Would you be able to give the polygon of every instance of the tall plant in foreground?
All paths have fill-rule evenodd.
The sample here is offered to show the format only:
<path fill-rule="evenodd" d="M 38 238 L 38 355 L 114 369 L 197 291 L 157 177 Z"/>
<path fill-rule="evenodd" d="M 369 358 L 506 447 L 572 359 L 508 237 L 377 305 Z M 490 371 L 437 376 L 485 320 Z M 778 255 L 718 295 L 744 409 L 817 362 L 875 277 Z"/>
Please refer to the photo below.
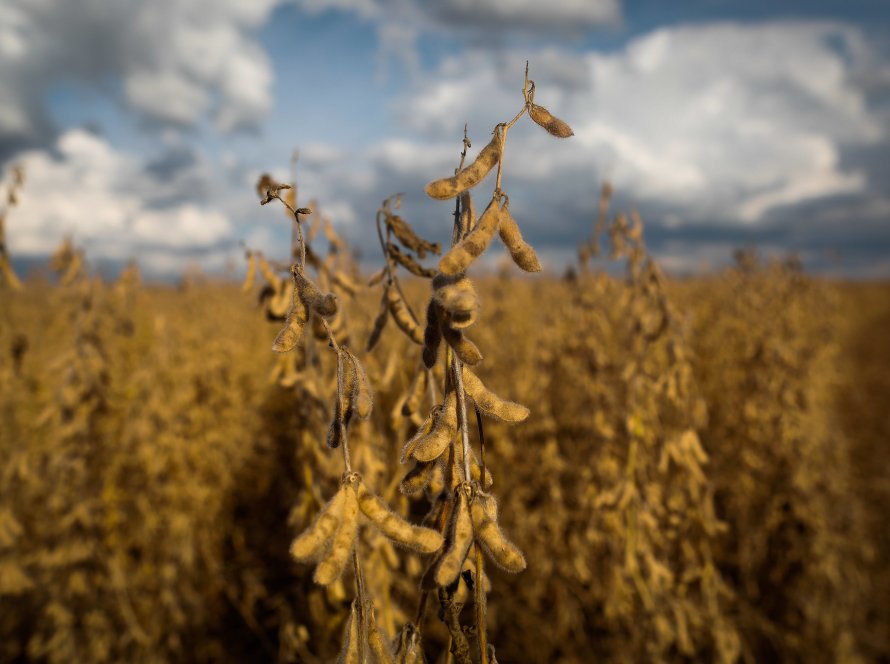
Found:
<path fill-rule="evenodd" d="M 522 107 L 511 121 L 496 124 L 490 141 L 471 164 L 464 166 L 470 142 L 465 131 L 463 152 L 454 175 L 428 183 L 425 193 L 438 200 L 455 199 L 452 247 L 440 260 L 436 272 L 423 268 L 394 244 L 393 236 L 421 258 L 427 250 L 438 254 L 435 245 L 423 245 L 404 220 L 392 212 L 389 198 L 378 215 L 378 229 L 386 260 L 383 303 L 368 346 L 372 348 L 390 315 L 403 332 L 421 348 L 422 363 L 402 411 L 410 415 L 428 387 L 433 406 L 428 416 L 402 448 L 401 462 L 414 464 L 399 486 L 405 494 L 425 493 L 433 505 L 425 520 L 443 534 L 445 544 L 431 560 L 421 581 L 421 594 L 417 616 L 408 631 L 416 637 L 422 631 L 427 600 L 433 594 L 440 603 L 439 615 L 448 630 L 451 656 L 459 663 L 495 661 L 494 648 L 487 643 L 485 594 L 491 587 L 484 570 L 483 553 L 500 568 L 516 574 L 526 568 L 525 556 L 504 534 L 498 524 L 497 500 L 490 492 L 494 479 L 486 464 L 482 415 L 511 424 L 525 421 L 530 410 L 493 393 L 471 368 L 483 361 L 481 351 L 465 334 L 477 321 L 481 302 L 467 273 L 468 267 L 485 251 L 497 233 L 517 265 L 530 273 L 542 269 L 533 248 L 524 241 L 510 210 L 509 198 L 502 186 L 503 159 L 508 131 L 526 114 L 553 135 L 564 138 L 573 135 L 570 127 L 534 102 L 534 84 L 526 74 Z M 430 278 L 433 292 L 427 305 L 425 328 L 421 327 L 403 295 L 395 274 L 397 263 L 420 277 Z M 492 197 L 478 220 L 470 191 L 497 167 Z M 480 449 L 478 456 L 471 445 L 469 413 L 474 411 Z M 468 621 L 462 614 L 464 606 L 472 595 L 474 610 Z M 435 384 L 440 376 L 442 398 L 437 400 Z M 445 341 L 441 364 L 438 351 Z"/>

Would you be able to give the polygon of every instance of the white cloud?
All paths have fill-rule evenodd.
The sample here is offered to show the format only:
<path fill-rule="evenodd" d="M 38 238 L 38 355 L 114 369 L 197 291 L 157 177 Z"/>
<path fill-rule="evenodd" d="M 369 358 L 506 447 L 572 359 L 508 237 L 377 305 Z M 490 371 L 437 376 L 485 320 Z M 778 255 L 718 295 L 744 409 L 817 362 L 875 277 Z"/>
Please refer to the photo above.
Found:
<path fill-rule="evenodd" d="M 577 136 L 562 143 L 519 125 L 510 134 L 508 174 L 576 182 L 578 191 L 592 191 L 593 173 L 612 179 L 618 190 L 685 218 L 756 224 L 781 207 L 823 197 L 865 192 L 867 174 L 843 165 L 842 156 L 847 148 L 877 144 L 887 139 L 886 122 L 870 108 L 859 80 L 859 67 L 870 51 L 862 32 L 845 25 L 781 22 L 759 25 L 713 24 L 661 29 L 638 38 L 618 52 L 573 55 L 553 50 L 531 54 L 468 52 L 448 58 L 396 104 L 406 122 L 429 135 L 458 134 L 466 120 L 477 142 L 487 141 L 486 130 L 500 120 L 506 120 L 519 108 L 522 64 L 528 56 L 538 85 L 537 100 L 571 123 Z"/>
<path fill-rule="evenodd" d="M 196 255 L 214 255 L 223 253 L 222 247 L 232 243 L 232 226 L 221 210 L 201 206 L 189 200 L 162 206 L 157 205 L 158 199 L 171 195 L 171 185 L 157 180 L 147 169 L 143 160 L 131 154 L 116 151 L 103 139 L 82 130 L 71 130 L 61 135 L 55 147 L 55 156 L 42 150 L 23 153 L 19 160 L 25 168 L 27 180 L 19 205 L 11 212 L 7 227 L 10 250 L 13 256 L 39 256 L 49 254 L 67 233 L 78 243 L 87 247 L 88 259 L 125 260 L 135 256 L 151 271 L 166 271 L 171 267 L 180 268 Z"/>
<path fill-rule="evenodd" d="M 256 126 L 271 104 L 271 68 L 265 52 L 256 44 L 254 34 L 281 0 L 254 0 L 248 4 L 234 0 L 117 0 L 111 3 L 104 0 L 7 0 L 0 8 L 0 79 L 4 81 L 0 95 L 0 140 L 36 141 L 50 130 L 44 104 L 45 94 L 55 83 L 70 82 L 99 85 L 110 77 L 121 80 L 124 98 L 131 107 L 151 120 L 190 125 L 198 122 L 210 111 L 219 129 L 228 130 L 244 126 Z"/>

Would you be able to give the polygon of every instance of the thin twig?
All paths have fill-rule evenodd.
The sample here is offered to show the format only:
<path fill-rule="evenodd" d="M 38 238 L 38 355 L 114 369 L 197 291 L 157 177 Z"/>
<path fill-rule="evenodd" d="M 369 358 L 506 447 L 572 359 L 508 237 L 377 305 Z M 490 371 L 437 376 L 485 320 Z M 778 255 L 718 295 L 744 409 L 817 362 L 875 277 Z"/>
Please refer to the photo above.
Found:
<path fill-rule="evenodd" d="M 452 369 L 454 376 L 454 381 L 457 398 L 457 412 L 460 429 L 463 455 L 464 469 L 464 481 L 471 482 L 469 441 L 467 421 L 466 420 L 466 406 L 464 388 L 462 374 L 462 364 L 455 354 L 452 361 Z"/>
<path fill-rule="evenodd" d="M 475 606 L 477 629 L 477 639 L 480 655 L 480 664 L 488 664 L 488 651 L 486 627 L 486 601 L 483 581 L 484 565 L 480 546 L 475 545 L 475 565 L 476 569 L 475 590 L 474 602 Z"/>
<path fill-rule="evenodd" d="M 343 401 L 343 363 L 342 361 L 343 355 L 326 319 L 321 317 L 323 325 L 328 335 L 330 345 L 337 354 L 337 409 L 339 412 L 340 406 Z M 340 430 L 341 445 L 343 452 L 345 472 L 349 473 L 352 472 L 348 443 L 347 429 L 344 422 L 343 413 L 338 412 L 338 426 Z"/>

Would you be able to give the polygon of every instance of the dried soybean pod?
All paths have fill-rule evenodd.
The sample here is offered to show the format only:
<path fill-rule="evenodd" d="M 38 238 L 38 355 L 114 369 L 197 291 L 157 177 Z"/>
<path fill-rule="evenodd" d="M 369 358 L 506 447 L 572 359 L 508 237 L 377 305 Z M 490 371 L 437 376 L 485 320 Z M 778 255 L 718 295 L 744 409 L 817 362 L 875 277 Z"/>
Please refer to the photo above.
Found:
<path fill-rule="evenodd" d="M 337 271 L 332 274 L 332 282 L 348 294 L 352 296 L 356 294 L 359 289 L 359 285 L 350 277 L 345 273 L 341 271 Z"/>
<path fill-rule="evenodd" d="M 399 327 L 411 340 L 420 345 L 423 345 L 423 331 L 411 315 L 406 304 L 402 299 L 400 294 L 395 286 L 391 286 L 386 292 L 390 312 Z"/>
<path fill-rule="evenodd" d="M 524 241 L 517 223 L 510 213 L 508 201 L 500 211 L 499 234 L 500 238 L 508 249 L 513 260 L 521 269 L 527 272 L 539 272 L 542 268 L 534 249 Z"/>
<path fill-rule="evenodd" d="M 365 487 L 363 483 L 358 483 L 358 499 L 360 509 L 377 527 L 384 535 L 394 542 L 422 553 L 433 553 L 441 548 L 443 539 L 440 533 L 432 529 L 414 525 L 404 520 L 392 512 L 383 500 Z"/>
<path fill-rule="evenodd" d="M 403 416 L 408 417 L 419 410 L 428 387 L 428 372 L 419 367 L 418 370 L 402 405 L 401 412 Z"/>
<path fill-rule="evenodd" d="M 394 664 L 395 661 L 389 647 L 384 642 L 378 628 L 374 611 L 369 601 L 366 607 L 366 612 L 368 616 L 368 644 L 377 664 Z"/>
<path fill-rule="evenodd" d="M 552 135 L 559 138 L 567 138 L 575 134 L 568 124 L 553 115 L 545 108 L 530 102 L 529 107 L 529 115 L 536 123 L 546 129 Z"/>
<path fill-rule="evenodd" d="M 436 274 L 435 270 L 423 267 L 413 257 L 406 253 L 403 253 L 394 243 L 387 243 L 387 252 L 391 258 L 404 267 L 410 272 L 416 276 L 427 278 L 432 278 Z"/>
<path fill-rule="evenodd" d="M 452 390 L 447 396 L 442 406 L 436 410 L 431 429 L 426 433 L 412 440 L 413 444 L 410 456 L 419 461 L 431 461 L 439 457 L 445 450 L 454 438 L 457 432 L 456 396 Z"/>
<path fill-rule="evenodd" d="M 413 452 L 416 446 L 425 436 L 429 434 L 436 419 L 441 406 L 435 406 L 428 417 L 423 421 L 418 430 L 412 438 L 407 441 L 403 447 L 400 459 L 401 464 L 407 463 Z"/>
<path fill-rule="evenodd" d="M 376 285 L 382 281 L 386 274 L 386 268 L 381 268 L 369 278 L 368 282 L 368 286 L 372 287 Z"/>
<path fill-rule="evenodd" d="M 384 292 L 381 301 L 379 310 L 373 324 L 372 330 L 369 336 L 366 347 L 366 352 L 370 352 L 376 346 L 387 323 L 389 318 L 389 306 L 386 292 Z"/>
<path fill-rule="evenodd" d="M 441 330 L 442 336 L 463 363 L 472 366 L 480 362 L 483 357 L 477 346 L 465 336 L 462 332 L 447 325 L 442 325 Z"/>
<path fill-rule="evenodd" d="M 277 290 L 283 279 L 276 274 L 262 253 L 257 253 L 258 257 L 258 263 L 260 271 L 262 274 L 265 281 Z"/>
<path fill-rule="evenodd" d="M 365 370 L 358 358 L 347 348 L 342 348 L 344 359 L 351 367 L 351 379 L 348 384 L 350 389 L 348 393 L 349 398 L 348 407 L 350 412 L 354 412 L 361 419 L 367 419 L 370 415 L 373 404 L 373 399 L 371 385 Z M 347 384 L 344 380 L 344 389 Z"/>
<path fill-rule="evenodd" d="M 427 252 L 431 252 L 437 255 L 440 253 L 440 246 L 436 243 L 431 243 L 419 237 L 410 225 L 404 219 L 397 215 L 392 214 L 384 209 L 386 223 L 402 245 L 416 253 L 420 259 L 425 258 Z"/>
<path fill-rule="evenodd" d="M 337 664 L 360 664 L 360 654 L 359 650 L 360 644 L 359 629 L 360 619 L 356 606 L 358 600 L 353 600 L 347 623 L 344 628 L 344 635 L 340 653 L 338 657 Z"/>
<path fill-rule="evenodd" d="M 272 350 L 276 352 L 288 352 L 294 349 L 299 342 L 302 336 L 304 328 L 308 320 L 308 312 L 305 304 L 300 296 L 298 289 L 294 286 L 292 297 L 292 304 L 287 316 L 285 324 L 273 343 Z"/>
<path fill-rule="evenodd" d="M 345 483 L 340 487 L 344 494 L 341 518 L 338 527 L 333 536 L 329 550 L 316 569 L 314 580 L 321 585 L 329 585 L 340 577 L 353 548 L 357 532 L 359 507 L 355 489 L 351 483 Z"/>
<path fill-rule="evenodd" d="M 356 378 L 355 367 L 345 350 L 341 348 L 338 352 L 338 362 L 337 366 L 338 376 L 338 398 L 335 404 L 333 417 L 328 432 L 326 441 L 329 448 L 333 449 L 338 448 L 343 441 L 344 431 L 351 419 L 352 413 L 352 405 L 356 388 Z"/>
<path fill-rule="evenodd" d="M 464 563 L 461 574 L 466 579 L 468 575 L 470 580 L 475 584 L 476 578 L 476 568 L 475 564 L 476 550 L 477 543 L 474 543 L 469 550 L 468 555 Z M 482 576 L 482 582 L 483 590 L 487 593 L 491 591 L 491 582 L 485 571 L 483 569 Z"/>
<path fill-rule="evenodd" d="M 428 305 L 426 315 L 426 326 L 424 330 L 424 342 L 422 354 L 423 363 L 429 370 L 435 365 L 438 353 L 438 349 L 442 338 L 442 334 L 438 312 L 438 306 L 435 300 L 431 299 Z"/>
<path fill-rule="evenodd" d="M 352 360 L 349 353 L 345 348 L 341 347 L 338 351 L 339 356 L 338 367 L 338 371 L 342 371 L 342 388 L 338 405 L 340 415 L 343 419 L 346 425 L 351 418 L 352 406 L 358 386 L 358 380 L 355 363 Z"/>
<path fill-rule="evenodd" d="M 528 112 L 533 121 L 546 130 L 552 135 L 559 138 L 566 138 L 575 134 L 568 124 L 552 115 L 546 108 L 533 103 L 534 95 L 534 84 L 532 81 L 528 97 Z"/>
<path fill-rule="evenodd" d="M 483 253 L 490 243 L 498 229 L 500 217 L 500 208 L 497 195 L 491 201 L 476 226 L 463 240 L 453 247 L 443 256 L 438 265 L 439 270 L 442 274 L 451 276 L 463 273 L 475 259 Z"/>
<path fill-rule="evenodd" d="M 336 315 L 338 309 L 336 296 L 331 293 L 322 293 L 318 288 L 311 280 L 307 279 L 298 266 L 294 265 L 292 268 L 296 287 L 299 291 L 301 297 L 306 305 L 319 315 L 326 318 L 331 318 Z"/>
<path fill-rule="evenodd" d="M 478 495 L 470 508 L 475 539 L 486 553 L 498 566 L 511 573 L 518 573 L 526 568 L 526 560 L 521 551 L 513 544 L 507 540 L 497 523 L 490 516 L 484 505 L 485 501 L 494 501 L 493 497 Z"/>
<path fill-rule="evenodd" d="M 413 468 L 404 476 L 399 485 L 400 492 L 406 495 L 413 495 L 418 493 L 424 489 L 430 482 L 433 469 L 437 462 L 416 462 Z"/>
<path fill-rule="evenodd" d="M 346 247 L 345 243 L 335 231 L 329 218 L 325 217 L 322 220 L 322 231 L 329 244 L 329 251 L 332 253 L 337 253 Z"/>
<path fill-rule="evenodd" d="M 272 320 L 285 320 L 289 311 L 293 305 L 293 298 L 295 290 L 294 284 L 292 280 L 286 281 L 281 280 L 277 287 L 267 286 L 261 293 L 261 300 L 266 301 L 266 309 L 267 319 Z M 267 298 L 266 294 L 271 292 L 271 296 Z M 305 307 L 305 302 L 301 305 Z"/>
<path fill-rule="evenodd" d="M 457 578 L 461 570 L 473 540 L 473 525 L 470 513 L 468 485 L 462 484 L 455 488 L 454 498 L 455 502 L 449 526 L 449 536 L 445 551 L 435 564 L 434 580 L 438 586 L 447 586 Z"/>
<path fill-rule="evenodd" d="M 430 197 L 441 200 L 453 198 L 478 184 L 500 160 L 503 126 L 498 124 L 493 133 L 492 139 L 480 152 L 474 162 L 454 176 L 433 181 L 426 185 L 425 190 Z"/>
<path fill-rule="evenodd" d="M 245 279 L 241 289 L 245 293 L 249 292 L 253 288 L 256 272 L 256 259 L 253 252 L 248 252 L 247 257 L 247 265 Z"/>
<path fill-rule="evenodd" d="M 342 486 L 326 505 L 320 511 L 311 525 L 294 539 L 290 547 L 290 554 L 296 560 L 302 562 L 315 558 L 321 554 L 325 545 L 335 532 L 341 518 L 343 503 L 345 497 Z"/>
<path fill-rule="evenodd" d="M 474 323 L 480 306 L 478 295 L 471 281 L 463 274 L 451 276 L 440 274 L 433 279 L 433 298 L 447 313 L 447 324 L 456 329 L 462 329 L 468 327 Z"/>
<path fill-rule="evenodd" d="M 413 624 L 409 623 L 403 627 L 398 636 L 398 644 L 396 652 L 396 664 L 426 664 L 420 636 Z"/>
<path fill-rule="evenodd" d="M 507 422 L 514 423 L 523 421 L 529 416 L 529 409 L 520 404 L 502 399 L 489 390 L 473 372 L 464 366 L 463 371 L 463 379 L 465 391 L 473 400 L 482 412 Z"/>

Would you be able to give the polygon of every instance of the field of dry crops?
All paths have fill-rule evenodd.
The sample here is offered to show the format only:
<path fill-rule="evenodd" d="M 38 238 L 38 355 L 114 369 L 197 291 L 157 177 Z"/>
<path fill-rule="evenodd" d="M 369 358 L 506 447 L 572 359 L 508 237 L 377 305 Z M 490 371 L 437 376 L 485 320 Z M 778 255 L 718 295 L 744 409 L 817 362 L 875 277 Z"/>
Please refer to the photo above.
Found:
<path fill-rule="evenodd" d="M 838 284 L 803 277 L 794 266 L 757 264 L 748 258 L 716 277 L 666 282 L 657 274 L 613 278 L 593 269 L 570 278 L 491 276 L 477 282 L 483 309 L 473 339 L 486 356 L 477 372 L 492 388 L 531 408 L 531 418 L 519 425 L 485 422 L 486 461 L 500 504 L 500 524 L 525 554 L 529 568 L 515 576 L 489 566 L 488 635 L 501 662 L 701 661 L 875 661 L 888 656 L 888 542 L 885 524 L 887 501 L 890 287 Z M 255 295 L 228 284 L 192 281 L 177 289 L 141 286 L 131 271 L 116 284 L 103 284 L 76 273 L 64 286 L 30 282 L 22 292 L 2 292 L 0 384 L 0 637 L 2 661 L 325 661 L 336 656 L 353 594 L 350 574 L 325 588 L 312 582 L 312 567 L 291 560 L 288 546 L 337 488 L 343 460 L 324 445 L 335 386 L 332 353 L 316 342 L 313 364 L 296 372 L 269 351 L 280 324 L 266 322 Z M 353 462 L 369 485 L 416 523 L 428 511 L 428 499 L 399 494 L 400 451 L 413 426 L 399 408 L 416 370 L 420 348 L 390 326 L 373 352 L 364 352 L 380 293 L 363 287 L 354 298 L 344 294 L 349 343 L 366 368 L 376 395 L 373 417 L 350 428 Z M 423 556 L 399 548 L 366 527 L 359 542 L 367 593 L 373 598 L 380 631 L 391 639 L 415 617 Z M 420 627 L 429 660 L 447 648 L 449 633 L 430 606 Z M 416 312 L 428 296 L 425 284 L 406 284 L 406 297 Z"/>

